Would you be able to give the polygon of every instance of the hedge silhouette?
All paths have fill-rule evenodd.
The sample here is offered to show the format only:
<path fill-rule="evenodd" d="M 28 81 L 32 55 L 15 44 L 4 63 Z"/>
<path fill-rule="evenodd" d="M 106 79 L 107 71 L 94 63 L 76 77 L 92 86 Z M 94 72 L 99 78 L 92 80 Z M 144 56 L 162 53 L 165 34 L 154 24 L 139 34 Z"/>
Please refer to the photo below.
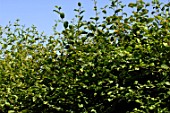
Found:
<path fill-rule="evenodd" d="M 94 0 L 94 10 L 97 14 L 89 20 L 84 20 L 83 15 L 84 11 L 80 2 L 78 8 L 74 10 L 77 13 L 75 17 L 76 22 L 73 22 L 65 20 L 65 15 L 62 11 L 61 7 L 56 6 L 54 10 L 61 18 L 54 27 L 54 35 L 48 36 L 38 32 L 35 26 L 29 28 L 19 25 L 18 20 L 15 24 L 10 24 L 5 27 L 0 27 L 1 41 L 0 79 L 1 86 L 0 91 L 0 112 L 5 113 L 53 113 L 57 112 L 70 113 L 152 113 L 165 113 L 170 111 L 170 106 L 169 102 L 170 98 L 170 56 L 170 24 L 169 9 L 170 3 L 164 5 L 158 1 L 149 3 L 139 0 L 135 3 L 130 3 L 127 7 L 135 9 L 129 16 L 123 10 L 125 6 L 118 0 L 112 1 L 110 5 L 104 7 L 99 10 L 97 6 L 97 1 Z M 64 26 L 62 32 L 57 32 L 55 29 L 60 22 Z M 106 16 L 99 17 L 99 12 Z M 108 16 L 109 11 L 114 12 Z M 150 6 L 154 10 L 149 10 Z"/>

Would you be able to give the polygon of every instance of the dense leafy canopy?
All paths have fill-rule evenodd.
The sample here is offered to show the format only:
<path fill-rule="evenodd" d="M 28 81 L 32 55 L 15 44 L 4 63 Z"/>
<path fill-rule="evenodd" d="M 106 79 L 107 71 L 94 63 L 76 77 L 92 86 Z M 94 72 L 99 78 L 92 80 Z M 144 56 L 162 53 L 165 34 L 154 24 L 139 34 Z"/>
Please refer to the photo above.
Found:
<path fill-rule="evenodd" d="M 58 13 L 61 18 L 54 27 L 54 35 L 48 36 L 38 32 L 35 26 L 29 28 L 19 25 L 17 20 L 15 24 L 10 24 L 5 27 L 0 27 L 1 50 L 0 51 L 0 82 L 1 86 L 0 91 L 0 112 L 7 113 L 53 113 L 57 112 L 80 113 L 130 113 L 165 113 L 170 111 L 170 63 L 170 25 L 169 8 L 170 4 L 163 4 L 158 1 L 149 3 L 139 0 L 135 3 L 131 3 L 127 6 L 134 9 L 130 15 L 124 12 L 124 6 L 120 1 L 116 0 L 112 1 L 110 5 L 106 6 L 99 11 L 96 0 L 94 0 L 94 10 L 97 14 L 89 20 L 84 20 L 83 15 L 84 11 L 80 2 L 77 9 L 73 10 L 77 13 L 75 16 L 75 21 L 70 21 L 65 20 L 65 14 L 61 11 L 61 7 L 56 6 L 54 12 Z M 56 28 L 59 23 L 63 24 L 63 28 L 62 32 L 57 32 Z M 99 12 L 104 15 L 101 19 Z M 149 10 L 151 6 L 154 10 Z M 107 13 L 111 11 L 111 16 Z"/>

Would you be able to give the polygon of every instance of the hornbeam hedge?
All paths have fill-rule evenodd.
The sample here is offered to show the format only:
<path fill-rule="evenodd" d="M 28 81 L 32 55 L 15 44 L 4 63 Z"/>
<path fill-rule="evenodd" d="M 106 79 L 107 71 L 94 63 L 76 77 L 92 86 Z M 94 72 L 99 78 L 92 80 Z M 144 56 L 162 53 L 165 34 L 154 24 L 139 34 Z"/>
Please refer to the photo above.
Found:
<path fill-rule="evenodd" d="M 39 32 L 35 26 L 28 28 L 20 25 L 18 20 L 13 24 L 9 23 L 9 25 L 0 28 L 0 40 L 1 45 L 0 56 L 0 112 L 3 113 L 166 113 L 170 112 L 170 13 L 169 9 L 170 3 L 166 4 L 155 1 L 149 3 L 139 0 L 135 3 L 129 3 L 127 7 L 117 0 L 112 1 L 106 6 L 100 9 L 97 6 L 97 1 L 94 0 L 94 7 L 95 15 L 88 20 L 84 20 L 84 10 L 80 2 L 78 8 L 74 10 L 76 13 L 74 21 L 67 21 L 61 7 L 56 6 L 54 11 L 58 14 L 60 18 L 54 26 L 54 34 L 49 36 Z M 63 30 L 57 33 L 57 24 L 63 25 Z M 128 7 L 132 12 L 127 14 L 124 10 Z"/>

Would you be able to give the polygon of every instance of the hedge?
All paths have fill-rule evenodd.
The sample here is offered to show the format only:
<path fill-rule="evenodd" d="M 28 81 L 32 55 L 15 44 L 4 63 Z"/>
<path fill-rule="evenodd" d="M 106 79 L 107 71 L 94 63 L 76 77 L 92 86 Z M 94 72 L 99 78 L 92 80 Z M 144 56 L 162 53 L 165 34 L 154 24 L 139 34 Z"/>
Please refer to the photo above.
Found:
<path fill-rule="evenodd" d="M 97 6 L 97 1 L 94 0 L 94 10 L 96 15 L 85 21 L 83 15 L 85 11 L 80 3 L 78 3 L 78 8 L 74 10 L 76 14 L 74 22 L 65 19 L 65 15 L 62 11 L 61 7 L 55 6 L 54 12 L 58 13 L 60 18 L 54 26 L 54 34 L 49 36 L 39 32 L 34 25 L 28 29 L 18 23 L 18 19 L 15 24 L 10 24 L 4 27 L 0 26 L 1 47 L 0 54 L 1 58 L 0 63 L 0 81 L 1 85 L 0 92 L 0 112 L 5 113 L 91 113 L 166 113 L 170 112 L 170 53 L 170 24 L 169 9 L 170 3 L 164 4 L 157 1 L 153 1 L 149 3 L 139 0 L 135 3 L 129 3 L 127 8 L 132 8 L 133 12 L 129 14 L 123 11 L 126 6 L 120 1 L 116 0 L 109 2 L 112 3 L 99 10 Z M 60 33 L 56 29 L 58 24 L 63 24 L 63 29 Z M 99 16 L 99 13 L 103 13 L 103 17 Z"/>

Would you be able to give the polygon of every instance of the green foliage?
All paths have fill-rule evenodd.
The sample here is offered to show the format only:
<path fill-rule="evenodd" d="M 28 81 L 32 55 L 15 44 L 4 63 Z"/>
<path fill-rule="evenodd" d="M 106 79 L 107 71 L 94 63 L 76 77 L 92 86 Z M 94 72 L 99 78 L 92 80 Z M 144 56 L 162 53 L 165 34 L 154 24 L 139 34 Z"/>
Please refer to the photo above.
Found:
<path fill-rule="evenodd" d="M 170 39 L 170 19 L 168 15 L 169 11 L 169 4 L 162 4 L 158 2 L 146 3 L 140 0 L 135 3 L 130 3 L 127 7 L 135 9 L 129 16 L 124 11 L 124 6 L 119 0 L 113 0 L 110 6 L 106 6 L 99 11 L 96 0 L 94 0 L 94 6 L 95 16 L 90 18 L 90 20 L 84 20 L 83 15 L 84 11 L 81 3 L 78 3 L 78 9 L 73 9 L 76 13 L 74 21 L 70 21 L 65 20 L 65 14 L 61 11 L 61 7 L 56 6 L 54 11 L 59 15 L 60 19 L 54 27 L 54 35 L 48 36 L 38 32 L 35 26 L 28 28 L 19 25 L 18 20 L 14 24 L 10 24 L 5 27 L 0 27 L 1 46 L 0 55 L 0 81 L 1 85 L 0 92 L 0 112 L 7 113 L 53 113 L 57 112 L 70 113 L 165 113 L 170 111 L 170 106 L 169 102 L 170 98 Z M 58 33 L 55 29 L 59 23 L 63 24 L 64 29 Z M 153 10 L 146 9 L 152 4 Z M 105 15 L 102 19 L 99 15 L 101 13 Z M 109 16 L 109 11 L 114 12 Z"/>

